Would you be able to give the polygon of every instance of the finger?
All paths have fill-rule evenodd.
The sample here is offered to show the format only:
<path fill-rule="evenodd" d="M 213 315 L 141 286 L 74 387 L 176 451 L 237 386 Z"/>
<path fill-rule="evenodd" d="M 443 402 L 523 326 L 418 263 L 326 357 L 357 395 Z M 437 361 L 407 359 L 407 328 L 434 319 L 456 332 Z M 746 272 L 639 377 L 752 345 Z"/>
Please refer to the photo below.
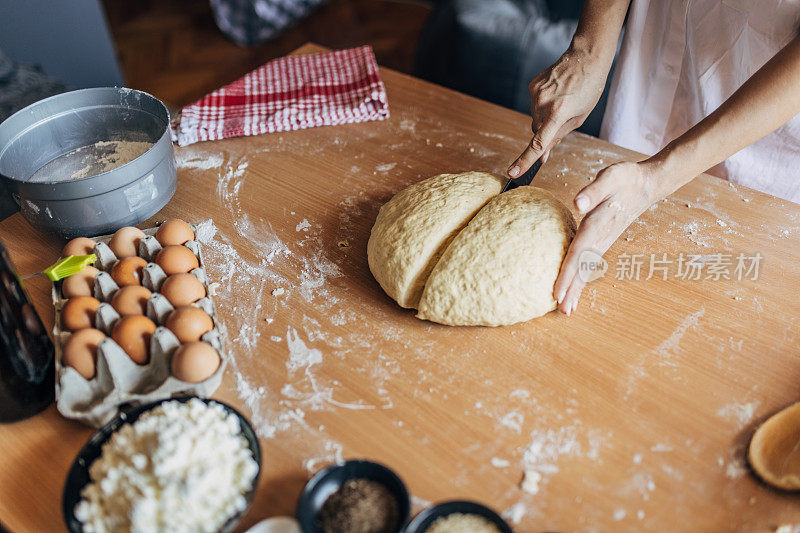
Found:
<path fill-rule="evenodd" d="M 579 265 L 578 260 L 580 253 L 578 247 L 580 243 L 576 243 L 574 238 L 563 260 L 558 276 L 554 285 L 554 297 L 560 306 L 563 302 L 569 287 L 572 281 L 577 274 Z"/>
<path fill-rule="evenodd" d="M 560 305 L 562 311 L 566 309 L 565 302 L 569 289 L 575 279 L 580 277 L 579 272 L 581 255 L 587 251 L 591 251 L 601 256 L 607 251 L 608 246 L 597 233 L 603 229 L 602 225 L 598 225 L 596 218 L 597 211 L 593 211 L 583 219 L 574 237 L 562 262 L 559 274 L 554 285 L 554 296 Z"/>
<path fill-rule="evenodd" d="M 556 137 L 556 138 L 551 144 L 545 151 L 541 158 L 543 163 L 546 163 L 549 158 L 552 151 L 558 144 L 560 144 L 563 139 L 563 137 Z"/>
<path fill-rule="evenodd" d="M 519 176 L 530 168 L 542 155 L 549 146 L 558 131 L 558 126 L 553 120 L 549 120 L 534 134 L 527 147 L 508 169 L 508 175 L 513 178 Z"/>
<path fill-rule="evenodd" d="M 613 165 L 600 171 L 594 181 L 582 189 L 575 197 L 574 202 L 577 209 L 582 213 L 586 213 L 594 209 L 610 196 L 617 188 L 619 184 L 618 173 L 613 171 Z"/>
<path fill-rule="evenodd" d="M 567 292 L 564 301 L 561 306 L 562 311 L 569 316 L 571 316 L 577 308 L 578 302 L 584 287 L 585 287 L 585 282 L 577 275 L 573 280 Z"/>

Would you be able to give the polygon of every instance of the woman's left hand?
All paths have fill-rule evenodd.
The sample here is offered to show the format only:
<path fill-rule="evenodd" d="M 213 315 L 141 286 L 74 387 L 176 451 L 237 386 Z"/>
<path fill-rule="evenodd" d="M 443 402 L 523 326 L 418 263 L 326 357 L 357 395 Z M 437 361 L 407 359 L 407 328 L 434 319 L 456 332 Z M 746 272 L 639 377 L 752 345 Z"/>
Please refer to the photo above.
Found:
<path fill-rule="evenodd" d="M 554 297 L 558 301 L 560 310 L 569 315 L 575 310 L 585 282 L 578 273 L 581 257 L 584 252 L 590 251 L 601 256 L 606 252 L 628 226 L 655 202 L 661 198 L 658 191 L 657 171 L 653 165 L 646 163 L 620 162 L 601 170 L 594 181 L 578 193 L 575 198 L 575 205 L 580 213 L 586 213 L 562 263 L 561 269 L 554 287 Z"/>

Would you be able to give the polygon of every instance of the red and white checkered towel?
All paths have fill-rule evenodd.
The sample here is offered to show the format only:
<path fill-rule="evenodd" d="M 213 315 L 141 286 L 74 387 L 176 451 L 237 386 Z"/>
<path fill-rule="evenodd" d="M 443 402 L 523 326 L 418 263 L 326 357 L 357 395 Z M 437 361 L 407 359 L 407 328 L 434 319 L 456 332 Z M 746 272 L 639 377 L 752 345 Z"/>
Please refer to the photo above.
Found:
<path fill-rule="evenodd" d="M 385 87 L 379 76 L 378 66 L 370 46 L 318 54 L 289 56 L 271 61 L 234 82 L 183 108 L 172 124 L 172 137 L 181 147 L 200 141 L 301 129 L 317 126 L 342 124 L 384 119 L 389 117 L 388 102 Z"/>

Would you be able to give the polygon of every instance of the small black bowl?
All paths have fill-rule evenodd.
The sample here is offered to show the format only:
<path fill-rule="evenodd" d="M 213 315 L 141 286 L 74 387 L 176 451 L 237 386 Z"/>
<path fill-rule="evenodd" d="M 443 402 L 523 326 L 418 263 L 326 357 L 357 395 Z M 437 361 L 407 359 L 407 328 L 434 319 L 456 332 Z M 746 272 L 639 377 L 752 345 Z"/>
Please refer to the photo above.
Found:
<path fill-rule="evenodd" d="M 63 514 L 67 528 L 72 533 L 83 533 L 82 523 L 74 516 L 74 510 L 81 498 L 81 494 L 84 488 L 91 480 L 89 473 L 90 466 L 101 454 L 103 446 L 117 430 L 125 424 L 135 422 L 141 415 L 165 402 L 176 401 L 183 403 L 196 398 L 207 404 L 215 403 L 220 405 L 228 412 L 236 415 L 239 420 L 242 433 L 258 466 L 258 470 L 254 479 L 252 488 L 244 495 L 248 506 L 253 499 L 260 475 L 261 467 L 261 453 L 257 437 L 250 423 L 244 416 L 231 406 L 219 401 L 191 396 L 168 398 L 128 409 L 124 411 L 97 431 L 82 448 L 74 462 L 67 476 L 62 498 L 62 506 Z M 220 529 L 221 533 L 230 531 L 247 508 L 247 506 L 242 512 L 230 517 Z"/>
<path fill-rule="evenodd" d="M 386 487 L 396 500 L 398 509 L 398 532 L 402 531 L 408 521 L 410 512 L 410 498 L 405 485 L 398 475 L 382 464 L 365 460 L 350 460 L 340 464 L 332 465 L 316 473 L 305 486 L 298 501 L 296 515 L 303 533 L 317 533 L 316 519 L 325 501 L 347 481 L 353 479 L 365 479 L 379 483 Z"/>
<path fill-rule="evenodd" d="M 481 516 L 495 525 L 499 529 L 501 533 L 513 533 L 512 529 L 503 518 L 494 511 L 483 505 L 475 502 L 467 501 L 450 501 L 437 504 L 424 510 L 415 517 L 403 533 L 423 533 L 429 529 L 437 519 L 456 513 L 469 514 Z"/>

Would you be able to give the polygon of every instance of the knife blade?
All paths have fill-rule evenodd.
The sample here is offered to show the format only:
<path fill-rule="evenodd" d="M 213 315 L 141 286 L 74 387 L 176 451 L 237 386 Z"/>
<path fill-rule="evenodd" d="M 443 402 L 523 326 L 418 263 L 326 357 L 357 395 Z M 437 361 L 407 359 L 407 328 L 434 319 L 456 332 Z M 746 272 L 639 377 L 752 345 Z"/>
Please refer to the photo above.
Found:
<path fill-rule="evenodd" d="M 526 186 L 531 184 L 535 176 L 538 172 L 542 165 L 541 159 L 535 162 L 528 170 L 519 177 L 510 179 L 506 184 L 501 192 L 502 193 L 516 188 L 522 186 Z"/>

